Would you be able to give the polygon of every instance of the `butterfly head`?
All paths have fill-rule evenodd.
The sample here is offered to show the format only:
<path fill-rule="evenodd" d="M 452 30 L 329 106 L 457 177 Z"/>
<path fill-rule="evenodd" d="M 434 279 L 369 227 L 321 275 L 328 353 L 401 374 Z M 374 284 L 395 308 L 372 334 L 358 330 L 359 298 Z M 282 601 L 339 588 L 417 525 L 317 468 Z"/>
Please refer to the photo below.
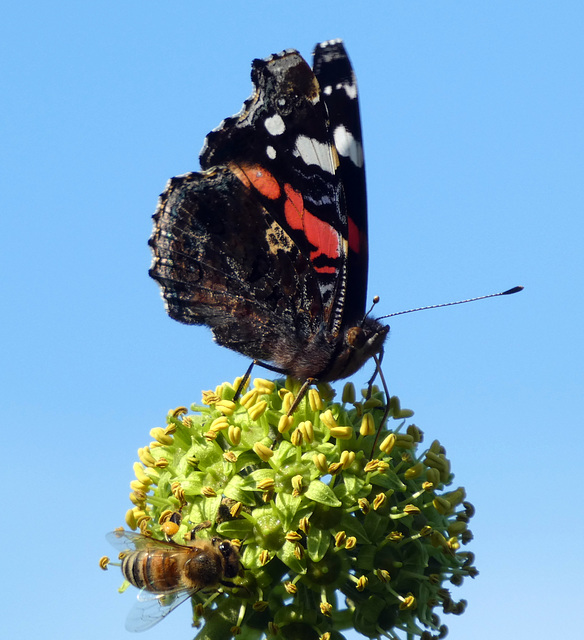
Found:
<path fill-rule="evenodd" d="M 382 351 L 385 340 L 389 332 L 390 327 L 381 323 L 374 319 L 366 317 L 360 325 L 350 327 L 345 330 L 340 351 L 334 360 L 333 365 L 326 375 L 328 381 L 346 378 L 356 372 L 371 358 Z"/>

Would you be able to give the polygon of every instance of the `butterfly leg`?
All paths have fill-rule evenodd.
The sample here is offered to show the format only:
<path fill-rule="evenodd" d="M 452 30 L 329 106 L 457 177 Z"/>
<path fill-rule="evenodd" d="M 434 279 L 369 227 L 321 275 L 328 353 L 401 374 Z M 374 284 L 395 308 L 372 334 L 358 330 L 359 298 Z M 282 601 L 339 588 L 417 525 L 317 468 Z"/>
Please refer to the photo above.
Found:
<path fill-rule="evenodd" d="M 258 360 L 253 360 L 247 370 L 238 386 L 238 387 L 232 401 L 236 402 L 245 388 L 248 383 L 252 371 L 254 366 L 259 366 L 273 372 L 281 374 L 286 375 L 286 371 L 280 368 L 263 362 Z"/>
<path fill-rule="evenodd" d="M 372 376 L 367 384 L 367 393 L 365 399 L 368 400 L 371 398 L 372 392 L 372 387 L 376 377 L 380 371 L 380 366 L 382 362 L 384 354 L 384 350 L 382 349 L 379 354 L 379 363 L 376 367 Z"/>
<path fill-rule="evenodd" d="M 289 410 L 287 413 L 288 416 L 294 415 L 293 414 L 304 397 L 310 386 L 316 384 L 317 380 L 314 378 L 307 378 L 301 387 Z"/>
<path fill-rule="evenodd" d="M 276 373 L 286 374 L 286 371 L 275 366 L 257 360 L 253 360 L 247 370 L 239 384 L 233 399 L 234 402 L 238 400 L 243 390 L 247 385 L 254 366 L 256 365 Z M 307 378 L 302 385 L 291 406 L 287 414 L 289 416 L 294 415 L 293 414 L 311 386 L 317 383 L 317 378 Z M 377 373 L 377 370 L 369 384 L 371 385 Z"/>
<path fill-rule="evenodd" d="M 244 389 L 245 389 L 249 381 L 254 365 L 259 363 L 254 359 L 250 364 L 239 384 L 237 388 L 236 392 L 233 398 L 233 402 L 237 402 Z"/>
<path fill-rule="evenodd" d="M 379 374 L 386 398 L 386 403 L 384 413 L 376 434 L 372 447 L 370 455 L 370 460 L 372 459 L 375 451 L 380 434 L 388 418 L 391 411 L 391 404 L 389 392 L 381 367 L 381 363 L 383 355 L 383 350 L 380 355 L 375 354 L 373 357 L 376 365 L 376 369 L 374 375 L 370 381 L 370 385 L 373 381 L 375 376 Z M 372 389 L 369 386 L 369 391 Z"/>

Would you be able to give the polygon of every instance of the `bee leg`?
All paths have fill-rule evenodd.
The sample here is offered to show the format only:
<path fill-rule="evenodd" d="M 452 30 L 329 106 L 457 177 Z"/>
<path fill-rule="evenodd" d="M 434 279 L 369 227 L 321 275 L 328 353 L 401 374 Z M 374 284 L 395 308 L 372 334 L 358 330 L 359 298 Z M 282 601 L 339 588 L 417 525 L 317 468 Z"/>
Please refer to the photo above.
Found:
<path fill-rule="evenodd" d="M 211 527 L 211 522 L 207 520 L 195 526 L 190 532 L 190 538 L 192 542 L 196 537 L 196 533 L 201 530 L 204 529 Z"/>
<path fill-rule="evenodd" d="M 221 586 L 222 585 L 229 588 L 236 588 L 238 585 L 230 581 L 222 580 L 220 582 Z"/>
<path fill-rule="evenodd" d="M 177 532 L 180 525 L 182 521 L 182 515 L 178 512 L 166 512 L 162 515 L 166 517 L 160 519 L 159 522 L 164 533 L 167 542 L 172 542 L 172 536 Z M 175 525 L 175 527 L 169 526 L 171 525 Z"/>

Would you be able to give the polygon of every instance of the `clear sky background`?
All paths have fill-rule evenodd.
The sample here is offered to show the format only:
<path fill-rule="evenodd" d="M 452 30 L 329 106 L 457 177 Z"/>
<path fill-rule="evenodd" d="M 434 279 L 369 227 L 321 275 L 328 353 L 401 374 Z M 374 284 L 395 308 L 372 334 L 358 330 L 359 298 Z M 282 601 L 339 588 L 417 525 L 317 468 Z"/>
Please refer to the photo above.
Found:
<path fill-rule="evenodd" d="M 429 442 L 438 437 L 447 449 L 456 477 L 478 510 L 472 526 L 479 577 L 454 592 L 470 602 L 463 617 L 445 617 L 452 639 L 576 637 L 582 627 L 584 506 L 582 496 L 583 289 L 584 5 L 580 0 L 431 0 L 244 2 L 80 1 L 10 3 L 3 8 L 1 52 L 2 320 L 1 343 L 2 499 L 2 636 L 23 640 L 130 639 L 123 624 L 135 594 L 118 595 L 119 571 L 101 572 L 98 557 L 111 552 L 103 535 L 123 523 L 136 449 L 150 442 L 149 429 L 163 425 L 167 409 L 200 400 L 201 391 L 243 373 L 246 359 L 215 345 L 207 328 L 184 327 L 166 317 L 156 284 L 149 278 L 151 217 L 167 178 L 198 168 L 198 155 L 207 132 L 238 110 L 251 91 L 251 59 L 294 47 L 309 59 L 315 42 L 343 37 L 359 80 L 369 190 L 371 247 L 369 296 L 380 295 L 379 314 L 499 291 L 521 283 L 526 291 L 513 297 L 394 318 L 383 367 L 392 390 L 415 415 Z M 187 605 L 142 637 L 192 638 Z M 372 372 L 369 365 L 353 379 L 360 386 Z"/>

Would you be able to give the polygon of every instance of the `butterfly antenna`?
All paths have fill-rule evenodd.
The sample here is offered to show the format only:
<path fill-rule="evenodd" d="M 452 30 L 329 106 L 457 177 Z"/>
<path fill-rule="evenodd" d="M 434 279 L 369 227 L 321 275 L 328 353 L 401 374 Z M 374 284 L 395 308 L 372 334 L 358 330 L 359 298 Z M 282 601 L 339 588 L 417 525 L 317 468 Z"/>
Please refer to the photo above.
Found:
<path fill-rule="evenodd" d="M 433 309 L 450 306 L 496 297 L 505 295 L 509 295 L 517 293 L 523 290 L 524 286 L 517 286 L 503 292 L 481 296 L 463 300 L 452 302 L 415 308 L 390 314 L 378 318 L 378 320 L 423 310 Z"/>
<path fill-rule="evenodd" d="M 368 311 L 365 314 L 361 323 L 361 327 L 363 325 L 367 317 L 370 315 L 374 308 L 379 302 L 381 298 L 377 295 L 373 297 L 372 304 Z"/>

